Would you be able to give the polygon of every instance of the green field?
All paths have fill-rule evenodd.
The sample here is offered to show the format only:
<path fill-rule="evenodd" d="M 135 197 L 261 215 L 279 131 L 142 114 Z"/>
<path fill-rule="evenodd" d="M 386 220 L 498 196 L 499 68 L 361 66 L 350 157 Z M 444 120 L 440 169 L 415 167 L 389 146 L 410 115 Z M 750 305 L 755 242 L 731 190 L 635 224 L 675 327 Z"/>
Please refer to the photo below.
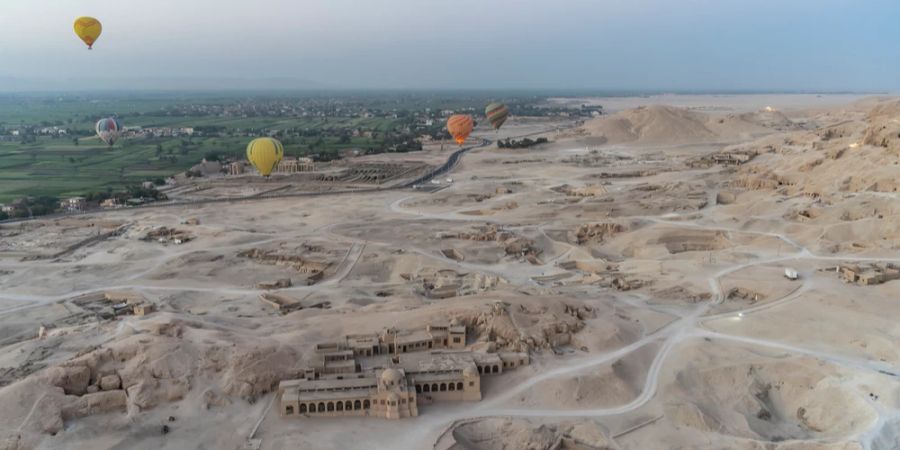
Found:
<path fill-rule="evenodd" d="M 118 190 L 126 186 L 183 172 L 208 155 L 241 158 L 252 136 L 274 133 L 281 139 L 287 156 L 312 156 L 321 160 L 335 159 L 341 150 L 352 148 L 372 152 L 416 150 L 415 138 L 423 133 L 436 137 L 442 132 L 442 110 L 449 109 L 476 114 L 488 101 L 498 99 L 489 93 L 432 92 L 332 93 L 317 92 L 302 94 L 203 94 L 153 93 L 131 94 L 101 93 L 64 94 L 0 94 L 0 133 L 6 140 L 0 142 L 0 204 L 25 196 L 72 196 L 111 189 Z M 199 131 L 192 137 L 157 138 L 147 137 L 120 139 L 112 149 L 108 148 L 94 136 L 94 125 L 99 118 L 117 115 L 127 127 L 191 127 Z M 513 108 L 530 108 L 538 97 L 525 96 L 503 99 Z M 38 136 L 35 130 L 55 126 L 69 130 L 67 137 Z M 12 136 L 12 130 L 27 130 L 24 137 Z M 423 118 L 432 119 L 432 125 L 426 126 Z M 355 137 L 353 131 L 363 132 Z"/>
<path fill-rule="evenodd" d="M 115 190 L 128 185 L 158 178 L 163 178 L 185 171 L 209 154 L 240 157 L 251 137 L 181 138 L 128 140 L 121 140 L 110 149 L 96 137 L 80 138 L 77 146 L 68 138 L 62 139 L 39 137 L 35 143 L 24 144 L 11 142 L 0 142 L 0 203 L 6 203 L 19 197 L 45 195 L 64 196 L 81 195 L 92 191 Z M 317 152 L 335 151 L 347 147 L 365 148 L 375 143 L 371 140 L 353 137 L 349 143 L 339 145 L 335 139 L 323 139 L 323 143 L 315 148 Z M 318 139 L 291 138 L 285 140 L 286 155 L 297 156 L 310 154 L 309 145 Z M 158 156 L 157 145 L 161 146 L 161 152 Z"/>
<path fill-rule="evenodd" d="M 94 191 L 116 190 L 128 185 L 165 177 L 187 170 L 207 155 L 215 153 L 224 156 L 241 157 L 251 137 L 186 137 L 121 139 L 110 149 L 92 134 L 96 118 L 117 114 L 127 126 L 158 127 L 188 127 L 219 126 L 231 130 L 254 130 L 261 131 L 295 129 L 336 132 L 360 128 L 385 132 L 398 126 L 399 121 L 382 118 L 303 118 L 257 117 L 241 118 L 206 116 L 166 116 L 157 114 L 173 100 L 112 100 L 92 102 L 69 102 L 26 98 L 0 101 L 0 127 L 12 129 L 18 126 L 62 126 L 80 135 L 77 146 L 73 141 L 76 136 L 60 137 L 37 136 L 35 142 L 0 142 L 0 203 L 7 203 L 19 197 L 44 195 L 63 196 L 81 195 Z M 380 140 L 355 137 L 341 143 L 334 136 L 313 137 L 291 136 L 282 139 L 288 156 L 334 153 L 345 148 L 376 149 Z"/>

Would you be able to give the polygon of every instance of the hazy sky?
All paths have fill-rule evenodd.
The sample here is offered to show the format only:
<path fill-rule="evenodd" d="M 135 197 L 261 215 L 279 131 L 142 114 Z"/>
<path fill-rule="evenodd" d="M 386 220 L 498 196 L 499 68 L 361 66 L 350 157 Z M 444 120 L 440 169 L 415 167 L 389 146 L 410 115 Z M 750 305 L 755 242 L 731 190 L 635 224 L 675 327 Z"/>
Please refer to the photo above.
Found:
<path fill-rule="evenodd" d="M 53 88 L 193 87 L 207 78 L 211 87 L 225 79 L 250 79 L 245 84 L 264 87 L 403 88 L 519 88 L 713 90 L 900 90 L 900 0 L 231 0 L 0 0 L 0 90 Z M 79 15 L 91 15 L 103 21 L 103 34 L 91 52 L 73 34 L 72 21 Z"/>

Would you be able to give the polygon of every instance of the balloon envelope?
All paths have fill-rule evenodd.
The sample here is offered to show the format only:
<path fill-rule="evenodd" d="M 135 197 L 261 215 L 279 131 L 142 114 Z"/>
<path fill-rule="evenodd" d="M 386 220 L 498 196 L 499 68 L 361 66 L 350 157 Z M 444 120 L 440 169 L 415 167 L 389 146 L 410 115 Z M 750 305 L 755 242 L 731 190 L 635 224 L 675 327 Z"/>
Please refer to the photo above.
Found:
<path fill-rule="evenodd" d="M 448 131 L 458 144 L 461 146 L 472 131 L 474 127 L 474 119 L 469 115 L 462 115 L 458 114 L 450 117 L 447 122 L 447 127 Z"/>
<path fill-rule="evenodd" d="M 281 142 L 273 138 L 266 137 L 255 139 L 248 144 L 247 149 L 247 158 L 259 172 L 262 175 L 268 177 L 276 167 L 283 157 L 284 151 Z"/>
<path fill-rule="evenodd" d="M 77 36 L 91 49 L 93 45 L 99 37 L 102 31 L 102 25 L 98 20 L 92 17 L 83 16 L 76 19 L 74 23 L 74 30 Z"/>
<path fill-rule="evenodd" d="M 117 118 L 111 117 L 109 118 L 104 118 L 99 120 L 96 125 L 96 133 L 107 145 L 112 146 L 118 139 L 123 127 L 122 122 Z"/>
<path fill-rule="evenodd" d="M 509 114 L 508 109 L 506 106 L 500 103 L 490 103 L 485 110 L 485 115 L 490 122 L 494 129 L 499 129 L 507 119 Z"/>

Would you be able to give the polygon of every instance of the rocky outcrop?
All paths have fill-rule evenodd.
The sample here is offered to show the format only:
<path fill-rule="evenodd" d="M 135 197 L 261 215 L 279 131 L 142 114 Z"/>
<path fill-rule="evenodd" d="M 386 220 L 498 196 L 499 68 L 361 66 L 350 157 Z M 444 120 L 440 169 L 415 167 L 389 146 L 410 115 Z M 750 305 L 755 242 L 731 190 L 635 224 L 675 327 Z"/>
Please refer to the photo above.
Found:
<path fill-rule="evenodd" d="M 625 227 L 620 224 L 614 223 L 597 223 L 593 224 L 584 224 L 578 227 L 575 232 L 575 241 L 580 245 L 591 243 L 601 243 L 610 237 L 621 232 L 625 231 Z"/>
<path fill-rule="evenodd" d="M 82 395 L 86 393 L 91 379 L 91 368 L 85 365 L 73 364 L 72 365 L 53 367 L 46 372 L 46 377 L 49 384 L 62 388 L 65 393 L 69 395 Z"/>
<path fill-rule="evenodd" d="M 514 307 L 497 301 L 490 309 L 457 317 L 463 323 L 473 330 L 479 341 L 494 343 L 498 349 L 524 352 L 544 349 L 548 350 L 569 344 L 573 334 L 584 328 L 584 320 L 594 317 L 594 312 L 587 306 L 576 307 L 560 302 L 551 302 L 538 308 L 521 305 Z"/>

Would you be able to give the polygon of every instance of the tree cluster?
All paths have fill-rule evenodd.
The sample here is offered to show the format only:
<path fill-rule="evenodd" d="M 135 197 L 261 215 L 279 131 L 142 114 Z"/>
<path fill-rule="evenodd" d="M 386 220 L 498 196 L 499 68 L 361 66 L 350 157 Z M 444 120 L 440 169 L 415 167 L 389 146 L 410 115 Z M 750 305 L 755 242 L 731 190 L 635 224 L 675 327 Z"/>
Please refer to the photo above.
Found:
<path fill-rule="evenodd" d="M 537 145 L 543 144 L 548 142 L 548 138 L 541 137 L 534 140 L 529 138 L 525 138 L 520 140 L 511 140 L 513 139 L 500 140 L 497 142 L 498 148 L 508 148 L 513 149 L 528 148 Z"/>

